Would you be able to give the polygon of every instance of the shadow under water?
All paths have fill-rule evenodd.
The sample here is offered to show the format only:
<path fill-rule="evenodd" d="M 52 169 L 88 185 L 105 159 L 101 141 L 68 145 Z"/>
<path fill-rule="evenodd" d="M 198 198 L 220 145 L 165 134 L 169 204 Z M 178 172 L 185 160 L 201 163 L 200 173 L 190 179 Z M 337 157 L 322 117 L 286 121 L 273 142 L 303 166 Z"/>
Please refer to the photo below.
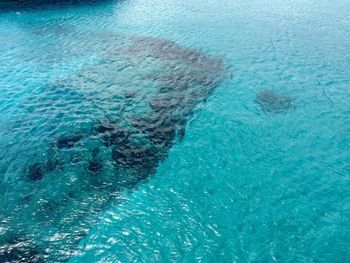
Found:
<path fill-rule="evenodd" d="M 2 210 L 0 221 L 0 262 L 47 261 L 51 262 L 66 261 L 75 253 L 77 244 L 81 238 L 85 236 L 98 217 L 98 213 L 110 203 L 122 201 L 121 192 L 126 189 L 134 189 L 137 184 L 154 174 L 159 164 L 166 159 L 169 151 L 175 142 L 184 139 L 187 122 L 198 105 L 205 101 L 226 74 L 226 68 L 221 60 L 207 55 L 199 51 L 181 46 L 171 41 L 157 38 L 105 32 L 77 32 L 58 39 L 60 45 L 78 56 L 88 56 L 92 53 L 97 54 L 98 59 L 77 70 L 67 78 L 50 83 L 37 89 L 44 96 L 27 103 L 23 101 L 23 106 L 33 120 L 42 113 L 39 101 L 48 101 L 52 103 L 45 106 L 45 115 L 50 127 L 49 131 L 40 131 L 45 138 L 50 138 L 43 149 L 39 149 L 34 158 L 29 158 L 21 171 L 21 180 L 12 187 L 14 206 L 5 205 Z M 16 197 L 15 192 L 20 192 L 22 197 Z M 60 94 L 54 91 L 66 90 Z M 6 204 L 5 196 L 1 202 Z M 36 29 L 36 37 L 40 37 Z M 32 107 L 39 103 L 38 108 Z"/>

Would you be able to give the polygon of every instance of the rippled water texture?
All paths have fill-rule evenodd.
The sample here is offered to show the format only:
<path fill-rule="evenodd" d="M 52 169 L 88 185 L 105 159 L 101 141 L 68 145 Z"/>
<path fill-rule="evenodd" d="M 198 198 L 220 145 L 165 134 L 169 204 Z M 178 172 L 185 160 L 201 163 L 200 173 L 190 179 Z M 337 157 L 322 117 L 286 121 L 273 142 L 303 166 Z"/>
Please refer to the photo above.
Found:
<path fill-rule="evenodd" d="M 0 4 L 0 203 L 0 262 L 148 262 L 152 261 L 193 262 L 345 262 L 350 261 L 350 161 L 350 54 L 350 5 L 345 1 L 247 1 L 143 0 L 124 0 L 31 4 Z"/>

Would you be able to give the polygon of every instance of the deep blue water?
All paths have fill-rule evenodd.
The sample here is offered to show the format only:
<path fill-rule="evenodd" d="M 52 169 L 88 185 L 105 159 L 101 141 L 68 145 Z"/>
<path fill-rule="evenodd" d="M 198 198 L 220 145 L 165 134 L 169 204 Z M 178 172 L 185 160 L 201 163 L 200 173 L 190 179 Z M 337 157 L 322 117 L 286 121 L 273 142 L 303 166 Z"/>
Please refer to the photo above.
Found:
<path fill-rule="evenodd" d="M 177 0 L 125 0 L 113 1 L 43 4 L 0 5 L 0 262 L 25 262 L 265 262 L 350 262 L 350 3 L 345 0 L 257 0 L 251 1 Z"/>

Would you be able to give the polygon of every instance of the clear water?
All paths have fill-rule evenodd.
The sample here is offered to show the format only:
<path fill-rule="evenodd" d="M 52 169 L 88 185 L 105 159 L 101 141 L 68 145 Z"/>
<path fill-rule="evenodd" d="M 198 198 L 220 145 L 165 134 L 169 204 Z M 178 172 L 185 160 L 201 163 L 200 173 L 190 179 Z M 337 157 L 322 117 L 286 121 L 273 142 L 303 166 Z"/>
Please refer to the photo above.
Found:
<path fill-rule="evenodd" d="M 5 4 L 0 14 L 0 260 L 5 261 L 136 262 L 349 262 L 350 257 L 350 4 L 344 0 L 231 1 L 159 0 L 126 0 L 95 3 L 61 4 L 16 7 Z M 125 144 L 124 131 L 128 138 Z"/>

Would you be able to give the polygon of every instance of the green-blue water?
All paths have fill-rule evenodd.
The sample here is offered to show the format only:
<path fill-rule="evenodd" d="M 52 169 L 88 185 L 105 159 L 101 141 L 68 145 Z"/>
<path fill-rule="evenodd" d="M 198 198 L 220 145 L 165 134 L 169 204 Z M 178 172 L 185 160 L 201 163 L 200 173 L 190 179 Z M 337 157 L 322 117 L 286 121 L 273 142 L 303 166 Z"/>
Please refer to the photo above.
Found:
<path fill-rule="evenodd" d="M 0 261 L 97 262 L 350 262 L 350 3 L 345 0 L 256 0 L 252 1 L 176 0 L 126 0 L 83 3 L 20 6 L 0 4 Z"/>

